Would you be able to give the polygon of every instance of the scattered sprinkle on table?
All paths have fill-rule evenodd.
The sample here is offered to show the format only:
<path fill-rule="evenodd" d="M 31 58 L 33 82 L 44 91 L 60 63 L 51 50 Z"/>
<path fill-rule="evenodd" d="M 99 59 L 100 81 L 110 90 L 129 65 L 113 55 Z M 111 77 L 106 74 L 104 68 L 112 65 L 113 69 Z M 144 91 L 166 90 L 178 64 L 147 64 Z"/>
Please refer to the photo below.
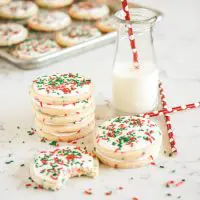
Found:
<path fill-rule="evenodd" d="M 112 193 L 112 191 L 109 191 L 105 193 L 106 196 L 110 196 Z"/>
<path fill-rule="evenodd" d="M 33 128 L 30 129 L 32 130 L 27 131 L 28 135 L 34 135 L 36 132 L 37 131 Z"/>
<path fill-rule="evenodd" d="M 25 165 L 26 164 L 21 164 L 20 167 L 24 167 Z"/>
<path fill-rule="evenodd" d="M 10 164 L 14 162 L 12 159 L 11 161 L 8 161 L 4 163 L 6 164 Z"/>
<path fill-rule="evenodd" d="M 85 195 L 92 195 L 92 189 L 90 188 L 86 190 L 83 192 Z"/>
<path fill-rule="evenodd" d="M 133 196 L 132 200 L 140 200 L 138 198 L 134 197 Z"/>
<path fill-rule="evenodd" d="M 119 185 L 118 190 L 123 190 L 124 189 L 121 185 L 120 187 Z"/>
<path fill-rule="evenodd" d="M 40 141 L 40 142 L 45 143 L 46 143 L 47 140 L 44 136 Z"/>
<path fill-rule="evenodd" d="M 58 147 L 60 145 L 56 142 L 58 141 L 53 141 L 49 143 L 49 145 Z"/>

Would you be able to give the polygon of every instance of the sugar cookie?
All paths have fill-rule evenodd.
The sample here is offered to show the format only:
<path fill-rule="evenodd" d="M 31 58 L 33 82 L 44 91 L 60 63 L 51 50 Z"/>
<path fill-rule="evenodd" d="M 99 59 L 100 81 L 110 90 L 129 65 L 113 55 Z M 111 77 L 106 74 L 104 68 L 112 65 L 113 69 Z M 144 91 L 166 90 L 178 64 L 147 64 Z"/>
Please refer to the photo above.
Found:
<path fill-rule="evenodd" d="M 93 106 L 83 112 L 77 112 L 76 114 L 70 115 L 69 114 L 65 114 L 65 116 L 51 115 L 42 113 L 40 110 L 34 110 L 36 119 L 43 122 L 47 124 L 53 124 L 58 125 L 70 123 L 82 120 L 84 118 L 92 114 L 95 110 L 95 106 Z"/>
<path fill-rule="evenodd" d="M 33 106 L 36 110 L 41 112 L 45 114 L 56 116 L 73 116 L 71 115 L 81 114 L 86 112 L 89 110 L 94 107 L 94 103 L 93 99 L 89 98 L 88 99 L 77 102 L 72 103 L 68 104 L 56 105 L 52 104 L 48 104 L 37 101 L 39 100 L 33 99 L 32 102 Z"/>
<path fill-rule="evenodd" d="M 92 90 L 92 84 L 90 79 L 84 77 L 79 75 L 80 74 L 74 74 L 68 73 L 70 74 L 56 74 L 49 76 L 41 76 L 34 80 L 32 85 L 30 88 L 30 92 L 31 96 L 41 102 L 49 104 L 59 105 L 68 104 L 81 101 L 87 99 L 91 96 Z"/>
<path fill-rule="evenodd" d="M 74 132 L 78 131 L 83 128 L 88 126 L 93 120 L 94 122 L 95 116 L 96 115 L 92 114 L 84 118 L 79 121 L 69 123 L 65 124 L 58 125 L 54 124 L 49 124 L 43 123 L 43 122 L 36 119 L 35 121 L 35 125 L 41 129 L 45 132 L 52 132 L 61 133 Z"/>
<path fill-rule="evenodd" d="M 96 28 L 90 25 L 80 24 L 73 24 L 68 27 L 60 32 L 59 31 L 56 35 L 56 41 L 62 46 L 68 46 L 68 47 L 76 45 L 82 42 L 90 40 L 97 37 L 101 36 L 101 32 Z"/>
<path fill-rule="evenodd" d="M 35 128 L 37 128 L 37 132 L 40 137 L 45 138 L 48 140 L 53 141 L 66 142 L 70 142 L 74 140 L 75 140 L 88 136 L 90 134 L 92 134 L 95 128 L 95 122 L 93 121 L 85 127 L 77 131 L 71 132 L 62 133 L 52 132 L 46 132 L 42 129 L 38 127 Z"/>
<path fill-rule="evenodd" d="M 10 3 L 1 7 L 0 8 L 0 16 L 1 18 L 14 19 L 22 19 L 31 17 L 36 14 L 37 14 L 38 10 L 38 9 L 37 5 L 30 1 L 14 1 Z"/>
<path fill-rule="evenodd" d="M 99 21 L 95 24 L 98 29 L 102 32 L 105 33 L 112 32 L 116 31 L 117 27 L 116 28 L 116 24 L 113 18 L 112 17 L 108 17 L 108 18 L 103 19 Z"/>
<path fill-rule="evenodd" d="M 69 25 L 71 23 L 71 19 L 70 18 L 66 13 L 59 11 L 52 11 L 42 10 L 38 15 L 34 16 L 30 19 L 28 21 L 28 26 L 32 29 L 39 31 L 49 32 L 61 30 L 62 29 Z"/>
<path fill-rule="evenodd" d="M 41 151 L 35 156 L 33 161 L 30 166 L 30 175 L 34 182 L 42 186 L 43 188 L 51 190 L 58 190 L 69 178 L 73 177 L 78 176 L 78 177 L 84 175 L 90 177 L 97 177 L 99 170 L 99 164 L 97 159 L 90 153 L 85 150 L 79 147 L 67 146 L 62 147 L 58 147 L 54 149 L 47 150 Z"/>
<path fill-rule="evenodd" d="M 69 5 L 74 1 L 72 0 L 36 0 L 36 3 L 41 7 L 49 8 L 52 9 L 57 8 L 61 8 Z"/>
<path fill-rule="evenodd" d="M 46 39 L 29 39 L 25 41 L 16 46 L 12 52 L 13 55 L 18 58 L 26 60 L 35 58 L 43 55 L 57 51 L 61 49 L 57 44 L 57 43 L 52 40 Z"/>
<path fill-rule="evenodd" d="M 162 140 L 162 135 L 160 130 L 158 126 L 153 122 L 148 119 L 132 116 L 120 116 L 107 121 L 98 127 L 94 141 L 94 145 L 98 154 L 105 160 L 109 160 L 110 158 L 111 165 L 117 162 L 121 163 L 120 166 L 126 166 L 126 164 L 129 163 L 127 166 L 131 166 L 131 162 L 135 164 L 139 159 L 145 160 L 151 157 L 155 158 L 159 152 Z"/>
<path fill-rule="evenodd" d="M 85 2 L 81 2 L 73 4 L 69 10 L 69 12 L 68 12 L 70 16 L 76 19 L 83 20 L 96 20 L 104 18 L 109 15 L 109 9 L 107 5 L 95 3 L 96 2 L 83 1 Z"/>
<path fill-rule="evenodd" d="M 0 42 L 0 46 L 9 46 L 20 43 L 21 42 L 25 40 L 28 36 L 28 30 L 26 28 L 19 24 L 11 23 L 7 23 L 5 24 L 0 24 L 0 38 L 1 38 Z"/>

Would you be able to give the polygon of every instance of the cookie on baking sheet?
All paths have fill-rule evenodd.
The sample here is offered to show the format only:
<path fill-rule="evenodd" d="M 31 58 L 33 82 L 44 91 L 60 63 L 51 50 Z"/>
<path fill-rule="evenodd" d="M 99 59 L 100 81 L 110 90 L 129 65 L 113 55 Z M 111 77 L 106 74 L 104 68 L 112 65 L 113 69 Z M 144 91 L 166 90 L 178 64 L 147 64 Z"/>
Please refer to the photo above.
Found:
<path fill-rule="evenodd" d="M 37 5 L 41 7 L 50 8 L 48 9 L 61 8 L 67 6 L 73 3 L 74 0 L 36 0 Z"/>
<path fill-rule="evenodd" d="M 98 29 L 102 32 L 104 33 L 113 32 L 117 30 L 116 24 L 113 18 L 111 17 L 107 17 L 107 18 L 100 20 L 95 24 Z"/>
<path fill-rule="evenodd" d="M 11 0 L 0 0 L 0 6 L 6 5 L 7 4 L 11 2 Z"/>
<path fill-rule="evenodd" d="M 60 46 L 58 46 L 56 42 L 52 40 L 46 39 L 29 39 L 17 45 L 12 52 L 12 55 L 21 59 L 26 60 L 33 59 L 40 56 L 60 50 Z"/>
<path fill-rule="evenodd" d="M 97 37 L 101 36 L 101 32 L 96 28 L 90 25 L 82 24 L 73 24 L 67 27 L 67 28 L 56 34 L 56 40 L 60 45 L 65 47 L 66 46 L 68 47 L 73 46 L 80 43 Z"/>
<path fill-rule="evenodd" d="M 69 74 L 55 74 L 48 76 L 41 76 L 34 80 L 30 88 L 30 94 L 32 98 L 36 99 L 40 102 L 49 104 L 58 105 L 68 104 L 73 103 L 87 99 L 91 97 L 92 91 L 92 86 L 91 79 L 81 76 L 78 74 L 67 73 Z"/>
<path fill-rule="evenodd" d="M 34 158 L 30 166 L 30 175 L 34 182 L 40 185 L 44 188 L 50 190 L 57 190 L 61 188 L 61 187 L 69 178 L 77 176 L 78 177 L 84 175 L 90 177 L 96 177 L 99 172 L 99 163 L 93 154 L 89 153 L 85 150 L 79 147 L 71 146 L 62 146 L 64 147 L 59 147 L 52 149 L 40 151 Z"/>
<path fill-rule="evenodd" d="M 66 13 L 59 11 L 53 11 L 41 10 L 37 15 L 32 17 L 32 18 L 28 20 L 28 24 L 29 28 L 39 31 L 49 32 L 56 31 L 60 30 L 66 27 L 71 23 L 71 19 Z"/>
<path fill-rule="evenodd" d="M 19 24 L 13 23 L 2 23 L 4 24 L 0 24 L 0 46 L 9 46 L 20 43 L 21 42 L 25 40 L 28 36 L 28 30 L 23 26 Z"/>
<path fill-rule="evenodd" d="M 159 127 L 152 121 L 148 119 L 134 116 L 120 116 L 107 121 L 98 127 L 94 140 L 94 145 L 96 149 L 96 154 L 103 163 L 109 163 L 109 166 L 113 166 L 121 168 L 137 167 L 142 166 L 148 163 L 158 155 L 161 146 L 162 140 L 162 135 Z"/>
<path fill-rule="evenodd" d="M 38 10 L 38 9 L 37 5 L 30 1 L 14 1 L 10 3 L 1 7 L 0 8 L 0 16 L 1 18 L 12 19 L 22 19 L 31 17 L 36 14 L 37 14 Z"/>
<path fill-rule="evenodd" d="M 103 4 L 99 4 L 94 2 L 84 1 L 82 2 L 76 3 L 71 6 L 68 12 L 70 16 L 74 18 L 74 19 L 85 20 L 98 20 L 107 17 L 109 14 L 109 9 L 107 5 Z"/>

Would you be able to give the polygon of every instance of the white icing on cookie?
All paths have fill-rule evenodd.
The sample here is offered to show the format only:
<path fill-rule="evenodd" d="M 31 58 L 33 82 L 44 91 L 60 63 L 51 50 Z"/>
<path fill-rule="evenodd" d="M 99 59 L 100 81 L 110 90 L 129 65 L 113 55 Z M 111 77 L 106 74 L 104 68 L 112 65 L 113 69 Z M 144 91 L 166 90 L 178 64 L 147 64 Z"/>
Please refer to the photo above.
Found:
<path fill-rule="evenodd" d="M 109 12 L 109 8 L 105 5 L 104 4 L 100 4 L 93 2 L 86 1 L 84 2 L 80 2 L 72 5 L 70 9 L 69 10 L 69 14 L 73 17 L 78 19 L 93 20 L 100 19 L 105 17 L 108 16 Z"/>
<path fill-rule="evenodd" d="M 70 24 L 71 23 L 71 19 L 70 18 L 66 13 L 59 11 L 53 11 L 41 10 L 39 14 L 31 18 L 28 22 L 29 27 L 35 30 L 44 31 L 56 31 L 64 28 Z"/>
<path fill-rule="evenodd" d="M 72 46 L 85 41 L 90 40 L 97 37 L 101 36 L 101 34 L 98 29 L 90 25 L 80 24 L 75 24 L 71 25 L 64 30 L 56 34 L 56 39 L 58 43 L 62 46 Z"/>
<path fill-rule="evenodd" d="M 33 81 L 33 85 L 32 86 L 34 90 L 37 94 L 52 97 L 61 97 L 67 96 L 80 95 L 86 93 L 90 93 L 91 81 L 90 79 L 84 77 L 77 74 L 73 74 L 69 73 L 70 74 L 56 74 L 49 76 L 43 76 L 39 77 Z"/>
<path fill-rule="evenodd" d="M 98 127 L 96 135 L 96 142 L 99 146 L 117 153 L 118 152 L 128 152 L 147 148 L 148 147 L 158 141 L 161 141 L 162 137 L 160 129 L 156 124 L 148 119 L 132 116 L 121 116 L 112 119 L 103 123 L 103 124 Z"/>
<path fill-rule="evenodd" d="M 46 39 L 30 39 L 28 40 L 27 40 L 15 47 L 15 48 L 12 53 L 13 55 L 22 59 L 32 59 L 41 56 L 45 54 L 54 52 L 60 50 L 60 48 L 57 44 L 57 43 L 52 40 Z"/>
<path fill-rule="evenodd" d="M 41 185 L 47 189 L 54 190 L 58 189 L 71 177 L 84 175 L 94 177 L 98 174 L 98 163 L 96 159 L 92 155 L 88 153 L 84 150 L 78 147 L 68 146 L 60 147 L 50 150 L 40 151 L 38 155 L 35 157 L 33 162 L 30 167 L 30 173 L 31 177 L 36 183 Z"/>
<path fill-rule="evenodd" d="M 30 1 L 14 1 L 9 4 L 5 5 L 1 7 L 0 8 L 0 16 L 4 18 L 21 19 L 30 17 L 34 15 L 38 12 L 38 9 L 37 5 Z"/>
<path fill-rule="evenodd" d="M 27 38 L 28 34 L 28 33 L 27 29 L 22 26 L 23 25 L 12 23 L 9 23 L 5 24 L 0 24 L 0 46 L 9 46 L 21 42 Z"/>

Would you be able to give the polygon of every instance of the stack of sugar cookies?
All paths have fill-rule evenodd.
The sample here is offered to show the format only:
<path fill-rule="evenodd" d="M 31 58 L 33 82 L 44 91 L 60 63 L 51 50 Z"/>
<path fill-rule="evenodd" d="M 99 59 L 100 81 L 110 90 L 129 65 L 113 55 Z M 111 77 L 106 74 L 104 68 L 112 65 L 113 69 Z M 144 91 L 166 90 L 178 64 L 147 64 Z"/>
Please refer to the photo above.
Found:
<path fill-rule="evenodd" d="M 95 106 L 92 97 L 92 85 L 91 80 L 81 76 L 77 74 L 55 74 L 54 75 L 38 77 L 38 78 L 34 80 L 30 88 L 30 94 L 32 98 L 33 109 L 35 113 L 35 123 L 37 131 L 40 136 L 45 138 L 49 140 L 62 141 L 70 141 L 81 138 L 93 132 L 95 125 Z"/>
<path fill-rule="evenodd" d="M 97 156 L 103 163 L 112 167 L 119 168 L 131 168 L 140 167 L 145 165 L 151 162 L 158 154 L 161 146 L 162 140 L 162 135 L 160 130 L 158 126 L 153 122 L 148 119 L 134 116 L 120 116 L 105 122 L 97 128 L 96 134 L 94 140 L 95 152 Z"/>

